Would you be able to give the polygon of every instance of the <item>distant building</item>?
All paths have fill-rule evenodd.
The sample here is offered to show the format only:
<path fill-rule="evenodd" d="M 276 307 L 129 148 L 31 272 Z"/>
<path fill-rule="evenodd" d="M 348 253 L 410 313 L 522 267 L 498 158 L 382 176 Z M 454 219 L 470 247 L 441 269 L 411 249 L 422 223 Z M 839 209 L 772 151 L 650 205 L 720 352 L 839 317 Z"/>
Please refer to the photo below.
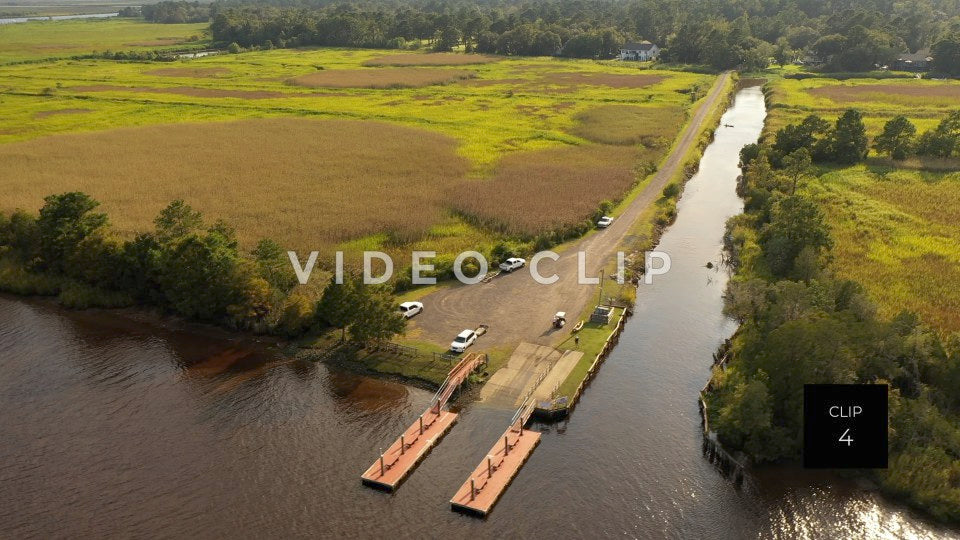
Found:
<path fill-rule="evenodd" d="M 657 45 L 647 41 L 641 41 L 639 42 L 630 42 L 623 45 L 620 49 L 619 57 L 621 60 L 644 61 L 648 61 L 655 60 L 659 57 L 660 49 Z"/>
<path fill-rule="evenodd" d="M 818 67 L 824 65 L 825 61 L 813 52 L 807 52 L 802 58 L 795 62 L 795 64 L 813 67 Z"/>
<path fill-rule="evenodd" d="M 922 49 L 913 54 L 907 53 L 899 55 L 892 65 L 892 69 L 900 71 L 906 71 L 921 72 L 929 70 L 932 59 L 929 49 Z"/>

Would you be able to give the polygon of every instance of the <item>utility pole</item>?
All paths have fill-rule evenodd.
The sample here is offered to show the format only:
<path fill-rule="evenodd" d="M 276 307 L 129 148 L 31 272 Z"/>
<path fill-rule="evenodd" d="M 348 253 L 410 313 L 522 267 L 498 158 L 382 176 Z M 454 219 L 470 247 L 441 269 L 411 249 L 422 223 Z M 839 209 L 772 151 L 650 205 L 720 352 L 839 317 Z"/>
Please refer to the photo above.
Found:
<path fill-rule="evenodd" d="M 598 305 L 602 305 L 602 297 L 604 281 L 604 269 L 601 269 L 600 274 L 599 286 L 598 301 Z"/>

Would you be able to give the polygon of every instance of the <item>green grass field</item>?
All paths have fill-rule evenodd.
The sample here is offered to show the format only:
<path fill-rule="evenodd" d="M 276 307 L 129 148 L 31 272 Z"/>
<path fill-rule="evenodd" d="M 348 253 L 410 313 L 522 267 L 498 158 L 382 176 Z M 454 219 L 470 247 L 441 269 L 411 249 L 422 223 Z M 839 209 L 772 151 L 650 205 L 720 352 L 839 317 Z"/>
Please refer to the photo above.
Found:
<path fill-rule="evenodd" d="M 832 267 L 839 276 L 857 280 L 865 286 L 879 305 L 882 315 L 889 317 L 905 309 L 916 312 L 927 322 L 945 331 L 960 331 L 960 212 L 960 169 L 960 161 L 911 159 L 902 164 L 871 155 L 866 164 L 848 168 L 827 168 L 805 189 L 821 202 L 828 215 L 836 244 Z M 870 138 L 878 134 L 885 122 L 897 115 L 906 115 L 922 132 L 935 126 L 946 113 L 960 106 L 960 82 L 907 79 L 884 80 L 856 79 L 841 81 L 825 78 L 794 80 L 776 78 L 770 85 L 771 110 L 766 131 L 771 136 L 776 129 L 812 113 L 818 114 L 832 122 L 843 110 L 853 107 L 862 110 Z"/>
<path fill-rule="evenodd" d="M 159 48 L 168 49 L 186 45 L 197 45 L 207 42 L 204 35 L 207 25 L 202 23 L 192 24 L 155 24 L 136 20 L 111 18 L 79 20 L 45 21 L 0 25 L 0 64 L 36 60 L 55 57 L 63 58 L 106 51 L 141 51 Z"/>
<path fill-rule="evenodd" d="M 61 60 L 0 66 L 0 165 L 17 171 L 16 190 L 0 200 L 0 211 L 37 208 L 46 194 L 81 188 L 102 202 L 118 230 L 126 234 L 147 228 L 158 210 L 173 198 L 182 197 L 212 220 L 222 218 L 236 226 L 242 243 L 249 245 L 263 237 L 273 237 L 296 249 L 434 249 L 442 253 L 481 248 L 518 234 L 529 237 L 587 218 L 603 200 L 621 199 L 667 151 L 697 100 L 715 79 L 711 75 L 649 70 L 621 63 L 543 58 L 474 57 L 374 50 L 315 49 L 261 51 L 172 62 L 123 62 L 108 60 Z M 110 24 L 109 35 L 124 43 L 196 32 L 195 25 L 152 25 L 120 21 L 60 23 L 64 37 L 82 34 L 87 25 Z M 301 119 L 289 136 L 261 121 L 272 118 Z M 375 231 L 357 217 L 359 208 L 375 209 Z M 604 174 L 603 189 L 583 189 L 583 178 L 595 178 Z M 419 160 L 425 144 L 438 150 L 437 161 Z M 349 171 L 341 166 L 359 160 L 372 166 Z M 537 205 L 522 221 L 517 211 L 527 203 Z M 348 186 L 332 181 L 323 167 L 331 168 Z M 425 177 L 431 177 L 428 200 L 422 199 Z M 631 122 L 606 122 L 612 115 L 630 117 Z M 164 173 L 173 160 L 181 164 L 173 175 Z M 23 29 L 48 23 L 27 23 L 15 32 L 30 35 Z M 304 155 L 304 159 L 277 159 L 277 155 Z M 497 185 L 510 189 L 506 204 Z M 551 204 L 564 211 L 545 215 Z"/>

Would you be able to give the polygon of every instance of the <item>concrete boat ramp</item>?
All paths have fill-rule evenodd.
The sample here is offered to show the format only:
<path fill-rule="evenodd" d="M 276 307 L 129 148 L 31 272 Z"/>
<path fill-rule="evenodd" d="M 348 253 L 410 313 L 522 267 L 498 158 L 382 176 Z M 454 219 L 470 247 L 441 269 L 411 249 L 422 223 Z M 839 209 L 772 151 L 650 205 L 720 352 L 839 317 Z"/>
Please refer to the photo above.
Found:
<path fill-rule="evenodd" d="M 515 349 L 506 364 L 498 370 L 482 388 L 480 394 L 480 402 L 487 406 L 509 409 L 514 409 L 520 406 L 525 397 L 532 395 L 536 401 L 547 400 L 566 379 L 582 356 L 581 351 L 563 351 L 547 346 L 524 342 Z"/>

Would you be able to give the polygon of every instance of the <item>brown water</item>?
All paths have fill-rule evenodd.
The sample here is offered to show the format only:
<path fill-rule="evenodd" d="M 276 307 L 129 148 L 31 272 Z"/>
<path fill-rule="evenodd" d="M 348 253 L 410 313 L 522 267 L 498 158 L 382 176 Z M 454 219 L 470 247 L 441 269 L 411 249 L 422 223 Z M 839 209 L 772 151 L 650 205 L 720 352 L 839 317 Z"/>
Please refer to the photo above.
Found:
<path fill-rule="evenodd" d="M 512 412 L 467 405 L 454 429 L 393 496 L 361 487 L 359 477 L 378 452 L 428 405 L 429 392 L 336 371 L 326 365 L 291 361 L 246 338 L 177 323 L 144 321 L 125 315 L 66 311 L 44 302 L 0 296 L 0 538 L 47 537 L 452 537 L 470 535 L 482 537 L 795 538 L 856 537 L 885 538 L 960 538 L 848 481 L 795 469 L 768 469 L 750 475 L 738 490 L 701 456 L 696 394 L 708 377 L 711 352 L 735 327 L 720 312 L 725 273 L 703 266 L 719 259 L 723 220 L 741 210 L 734 192 L 738 148 L 757 137 L 764 117 L 763 100 L 757 88 L 743 91 L 723 122 L 737 127 L 720 129 L 680 202 L 680 218 L 664 237 L 660 248 L 673 256 L 672 272 L 640 290 L 637 309 L 622 338 L 568 422 L 546 427 L 542 442 L 486 521 L 451 513 L 448 500 L 508 423 Z"/>

